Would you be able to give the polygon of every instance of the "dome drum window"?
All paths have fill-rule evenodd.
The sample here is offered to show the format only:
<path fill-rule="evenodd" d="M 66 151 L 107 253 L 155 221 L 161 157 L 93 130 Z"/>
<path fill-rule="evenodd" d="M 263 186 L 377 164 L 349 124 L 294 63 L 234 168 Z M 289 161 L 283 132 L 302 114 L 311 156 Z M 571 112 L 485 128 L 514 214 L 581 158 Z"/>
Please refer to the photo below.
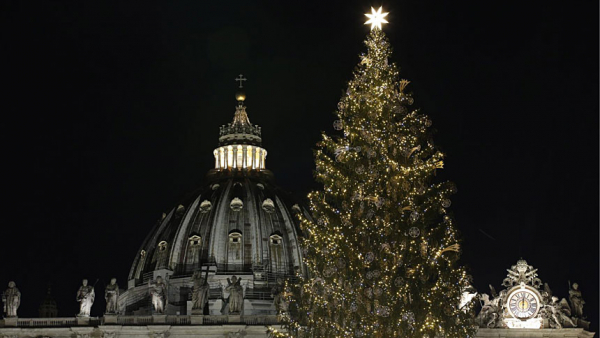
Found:
<path fill-rule="evenodd" d="M 243 206 L 243 204 L 242 200 L 237 197 L 236 197 L 234 198 L 233 198 L 230 204 L 230 207 L 232 210 L 237 212 L 242 210 Z"/>

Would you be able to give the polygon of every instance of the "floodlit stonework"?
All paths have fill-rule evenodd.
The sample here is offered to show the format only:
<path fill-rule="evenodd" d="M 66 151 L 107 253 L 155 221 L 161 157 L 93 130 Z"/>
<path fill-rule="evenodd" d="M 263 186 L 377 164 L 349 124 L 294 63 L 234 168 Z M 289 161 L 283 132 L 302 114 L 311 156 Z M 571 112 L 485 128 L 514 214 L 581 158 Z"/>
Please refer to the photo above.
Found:
<path fill-rule="evenodd" d="M 277 312 L 286 307 L 280 296 L 282 281 L 303 273 L 302 256 L 298 241 L 300 234 L 295 213 L 308 213 L 274 185 L 272 173 L 265 168 L 266 150 L 262 148 L 260 127 L 251 125 L 242 102 L 246 95 L 238 95 L 239 101 L 233 122 L 221 128 L 219 147 L 214 151 L 215 167 L 207 176 L 207 184 L 164 215 L 156 224 L 141 245 L 131 267 L 126 290 L 119 290 L 115 279 L 104 293 L 113 302 L 103 317 L 89 317 L 89 308 L 85 306 L 81 316 L 57 318 L 18 318 L 17 310 L 21 294 L 11 288 L 5 302 L 12 302 L 11 313 L 0 322 L 0 338 L 25 337 L 85 338 L 146 337 L 150 338 L 205 337 L 245 338 L 266 337 L 268 325 L 279 330 Z M 492 289 L 492 297 L 472 291 L 465 301 L 481 301 L 483 308 L 477 319 L 480 326 L 475 338 L 586 338 L 595 336 L 586 330 L 590 325 L 581 318 L 573 317 L 574 325 L 570 325 L 564 317 L 554 316 L 551 310 L 564 311 L 564 302 L 551 302 L 552 296 L 537 277 L 536 271 L 523 260 L 511 269 L 503 285 L 507 288 L 496 295 Z M 519 286 L 528 292 L 526 296 L 536 306 L 530 311 L 523 306 L 510 310 L 511 298 L 520 299 Z M 40 310 L 41 316 L 56 315 L 56 303 L 49 293 Z M 574 283 L 570 293 L 575 313 L 581 314 L 581 292 Z M 509 328 L 515 325 L 524 325 L 530 319 L 538 328 Z M 81 291 L 80 301 L 86 299 Z"/>
<path fill-rule="evenodd" d="M 17 327 L 0 327 L 0 337 L 4 338 L 15 337 L 31 337 L 84 338 L 103 337 L 107 338 L 126 337 L 170 338 L 187 337 L 209 338 L 222 337 L 226 338 L 235 337 L 255 338 L 262 337 L 267 337 L 265 325 L 276 318 L 262 317 L 247 317 L 245 323 L 227 323 L 227 320 L 238 319 L 226 316 L 210 318 L 210 323 L 206 322 L 209 316 L 202 318 L 198 324 L 190 324 L 195 318 L 188 316 L 167 316 L 166 323 L 152 323 L 152 318 L 147 316 L 118 317 L 119 324 L 102 324 L 103 318 L 91 318 L 87 325 L 78 326 L 75 318 L 33 319 L 19 319 Z M 580 328 L 554 329 L 536 329 L 480 328 L 474 338 L 591 338 L 595 334 Z M 275 329 L 280 326 L 274 325 Z"/>

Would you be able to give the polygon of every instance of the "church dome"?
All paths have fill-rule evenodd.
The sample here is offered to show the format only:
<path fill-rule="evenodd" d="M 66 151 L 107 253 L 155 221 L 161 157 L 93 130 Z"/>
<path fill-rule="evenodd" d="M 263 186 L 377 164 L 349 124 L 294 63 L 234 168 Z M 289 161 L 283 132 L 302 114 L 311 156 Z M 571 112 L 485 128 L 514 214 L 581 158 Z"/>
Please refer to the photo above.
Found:
<path fill-rule="evenodd" d="M 211 303 L 210 299 L 218 300 L 223 298 L 225 280 L 234 275 L 242 278 L 245 299 L 269 304 L 249 305 L 244 310 L 245 314 L 274 314 L 271 290 L 280 279 L 291 278 L 302 268 L 302 256 L 298 239 L 300 231 L 296 213 L 306 213 L 305 209 L 300 207 L 283 191 L 275 185 L 273 175 L 265 166 L 267 151 L 262 147 L 261 128 L 250 123 L 243 101 L 239 101 L 233 121 L 220 129 L 219 146 L 213 151 L 215 166 L 208 174 L 206 184 L 190 195 L 161 217 L 144 241 L 135 258 L 129 273 L 127 292 L 119 300 L 126 313 L 144 313 L 143 307 L 149 307 L 146 295 L 148 283 L 152 283 L 157 277 L 167 278 L 172 285 L 177 284 L 178 294 L 169 293 L 169 304 L 173 300 L 172 312 L 187 313 L 184 304 L 188 298 L 193 282 L 190 277 L 199 271 L 210 285 L 209 310 L 205 310 L 206 314 L 220 314 L 220 305 Z"/>
<path fill-rule="evenodd" d="M 237 170 L 219 171 L 213 170 L 208 174 L 209 182 L 167 213 L 154 227 L 143 243 L 130 271 L 129 280 L 135 279 L 137 284 L 146 283 L 153 271 L 165 269 L 173 272 L 172 276 L 189 275 L 203 266 L 215 266 L 217 271 L 240 272 L 249 272 L 260 270 L 283 274 L 294 274 L 294 268 L 302 266 L 297 238 L 299 230 L 295 214 L 301 210 L 290 200 L 289 196 L 274 184 L 272 174 L 266 170 L 245 172 Z"/>

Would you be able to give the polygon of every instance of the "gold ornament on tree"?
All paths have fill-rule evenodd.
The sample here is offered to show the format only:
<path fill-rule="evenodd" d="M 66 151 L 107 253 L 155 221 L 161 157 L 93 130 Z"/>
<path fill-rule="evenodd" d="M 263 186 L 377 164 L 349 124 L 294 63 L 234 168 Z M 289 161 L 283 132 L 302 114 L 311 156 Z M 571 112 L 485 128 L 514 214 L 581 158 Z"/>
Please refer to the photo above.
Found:
<path fill-rule="evenodd" d="M 440 250 L 439 255 L 443 254 L 445 252 L 451 252 L 451 251 L 455 252 L 459 252 L 460 250 L 460 245 L 458 244 L 454 244 Z"/>
<path fill-rule="evenodd" d="M 409 81 L 405 79 L 401 79 L 399 83 L 399 92 L 402 93 L 403 93 L 404 90 L 410 82 L 411 81 Z"/>

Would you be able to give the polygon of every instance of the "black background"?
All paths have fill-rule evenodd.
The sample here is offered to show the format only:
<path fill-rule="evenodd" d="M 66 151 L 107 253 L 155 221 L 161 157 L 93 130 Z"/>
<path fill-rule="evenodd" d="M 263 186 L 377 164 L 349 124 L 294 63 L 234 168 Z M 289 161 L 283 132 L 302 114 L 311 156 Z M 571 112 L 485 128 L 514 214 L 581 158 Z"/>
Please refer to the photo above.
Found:
<path fill-rule="evenodd" d="M 242 72 L 246 77 L 249 120 L 263 127 L 263 145 L 268 150 L 267 167 L 274 172 L 280 186 L 302 198 L 314 185 L 312 151 L 321 131 L 332 132 L 333 113 L 364 47 L 363 42 L 369 29 L 362 14 L 381 4 L 357 1 L 301 2 L 202 1 L 156 2 L 43 2 L 5 1 L 0 5 L 1 81 L 3 194 L 0 287 L 14 279 L 23 294 L 19 317 L 34 317 L 50 282 L 62 316 L 74 316 L 79 310 L 74 296 L 84 276 L 96 284 L 97 299 L 91 314 L 100 316 L 104 308 L 103 287 L 114 275 L 125 288 L 128 270 L 142 241 L 160 214 L 177 205 L 180 198 L 200 185 L 207 170 L 213 166 L 212 149 L 217 145 L 218 127 L 232 120 L 234 109 L 235 77 Z M 384 4 L 390 23 L 384 28 L 394 48 L 393 60 L 401 66 L 401 77 L 411 80 L 417 106 L 431 117 L 438 132 L 435 139 L 448 156 L 441 178 L 454 180 L 459 190 L 451 205 L 464 239 L 462 262 L 470 268 L 476 288 L 485 293 L 490 282 L 498 289 L 507 271 L 521 256 L 539 270 L 539 275 L 559 297 L 567 297 L 568 279 L 579 283 L 586 303 L 584 311 L 598 330 L 598 203 L 598 2 L 587 1 L 555 2 L 541 1 L 396 1 Z"/>

